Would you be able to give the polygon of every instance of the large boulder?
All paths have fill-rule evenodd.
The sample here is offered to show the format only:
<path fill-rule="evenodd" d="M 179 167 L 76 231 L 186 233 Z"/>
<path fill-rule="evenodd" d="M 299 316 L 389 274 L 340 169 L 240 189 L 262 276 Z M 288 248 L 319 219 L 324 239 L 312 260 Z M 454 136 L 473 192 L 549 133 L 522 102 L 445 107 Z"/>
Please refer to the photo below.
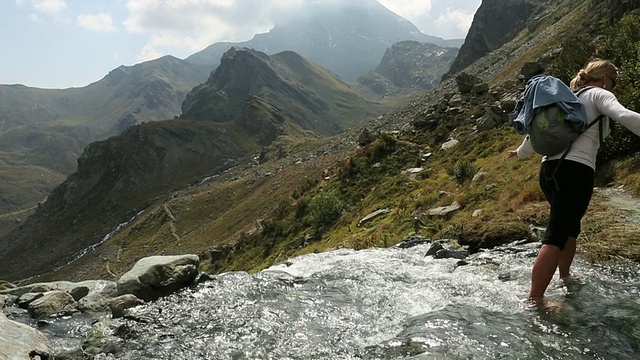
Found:
<path fill-rule="evenodd" d="M 153 256 L 140 259 L 129 272 L 125 273 L 117 282 L 118 295 L 132 294 L 146 301 L 151 301 L 163 296 L 169 295 L 186 286 L 192 284 L 198 273 L 199 261 L 198 255 L 192 255 L 162 256 Z"/>
<path fill-rule="evenodd" d="M 75 311 L 77 304 L 72 295 L 66 292 L 58 290 L 43 293 L 43 295 L 29 303 L 28 310 L 31 316 L 35 318 L 41 318 L 60 313 L 66 313 Z"/>
<path fill-rule="evenodd" d="M 38 356 L 43 359 L 53 359 L 54 352 L 45 335 L 35 329 L 23 324 L 10 320 L 0 310 L 0 359 L 6 359 L 27 360 L 36 358 Z"/>

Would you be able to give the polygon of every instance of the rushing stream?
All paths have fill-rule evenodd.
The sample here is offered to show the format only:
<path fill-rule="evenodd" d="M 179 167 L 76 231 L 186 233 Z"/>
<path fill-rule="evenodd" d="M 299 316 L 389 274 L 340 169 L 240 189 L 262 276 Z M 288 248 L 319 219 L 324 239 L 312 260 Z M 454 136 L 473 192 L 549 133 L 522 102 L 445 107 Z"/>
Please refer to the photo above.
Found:
<path fill-rule="evenodd" d="M 516 359 L 637 359 L 640 352 L 640 283 L 637 264 L 621 265 L 615 268 L 595 267 L 578 258 L 574 266 L 578 281 L 569 287 L 554 279 L 547 294 L 551 299 L 565 301 L 561 312 L 524 310 L 523 302 L 528 290 L 530 269 L 538 248 L 537 244 L 507 246 L 471 255 L 465 261 L 424 257 L 429 245 L 422 245 L 406 249 L 394 248 L 357 251 L 344 249 L 302 256 L 254 275 L 238 272 L 219 275 L 212 280 L 149 304 L 131 309 L 131 317 L 114 320 L 101 346 L 109 355 L 102 354 L 96 357 L 102 359 Z M 75 317 L 56 320 L 41 328 L 57 348 L 68 348 L 85 337 L 90 325 Z"/>

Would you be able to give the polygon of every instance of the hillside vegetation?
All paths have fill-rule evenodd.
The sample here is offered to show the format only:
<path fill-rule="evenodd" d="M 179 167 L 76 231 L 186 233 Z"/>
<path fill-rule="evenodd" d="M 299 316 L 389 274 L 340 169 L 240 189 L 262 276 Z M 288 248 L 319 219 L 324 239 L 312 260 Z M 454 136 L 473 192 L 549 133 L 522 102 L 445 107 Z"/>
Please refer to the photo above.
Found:
<path fill-rule="evenodd" d="M 365 125 L 327 139 L 308 139 L 274 144 L 263 149 L 260 163 L 243 163 L 219 174 L 157 197 L 100 245 L 89 249 L 86 255 L 54 271 L 42 275 L 37 279 L 116 277 L 130 268 L 137 259 L 148 255 L 198 253 L 203 260 L 203 270 L 213 272 L 239 270 L 256 271 L 299 254 L 341 247 L 360 249 L 375 246 L 392 246 L 411 235 L 431 239 L 455 239 L 460 246 L 468 245 L 473 250 L 532 237 L 530 226 L 546 224 L 548 208 L 536 181 L 540 157 L 519 161 L 506 159 L 505 152 L 519 145 L 521 138 L 506 122 L 486 128 L 482 125 L 490 112 L 504 114 L 523 89 L 520 72 L 523 67 L 535 65 L 566 80 L 593 56 L 609 58 L 622 67 L 617 94 L 624 104 L 639 111 L 637 42 L 629 44 L 628 39 L 638 35 L 640 16 L 632 11 L 638 4 L 631 2 L 565 1 L 547 2 L 532 13 L 522 31 L 506 44 L 467 67 L 465 71 L 489 82 L 490 90 L 473 95 L 460 94 L 453 78 L 393 111 L 385 113 Z M 621 223 L 619 213 L 610 211 L 596 196 L 585 220 L 580 248 L 591 260 L 604 261 L 623 258 L 640 260 L 640 229 Z M 617 128 L 599 157 L 598 186 L 623 186 L 631 194 L 640 195 L 638 139 Z M 446 215 L 429 211 L 451 205 L 460 208 Z"/>

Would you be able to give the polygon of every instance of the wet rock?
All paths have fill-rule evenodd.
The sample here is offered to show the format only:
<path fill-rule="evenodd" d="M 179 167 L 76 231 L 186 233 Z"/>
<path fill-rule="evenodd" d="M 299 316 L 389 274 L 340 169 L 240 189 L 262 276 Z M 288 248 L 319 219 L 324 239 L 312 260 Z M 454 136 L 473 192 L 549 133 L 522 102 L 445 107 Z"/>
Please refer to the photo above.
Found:
<path fill-rule="evenodd" d="M 86 286 L 80 286 L 71 290 L 69 293 L 74 299 L 76 301 L 77 301 L 83 298 L 89 294 L 90 289 Z"/>
<path fill-rule="evenodd" d="M 435 256 L 436 253 L 441 250 L 444 249 L 443 245 L 439 242 L 433 242 L 427 251 L 425 255 L 426 256 Z"/>
<path fill-rule="evenodd" d="M 194 281 L 195 284 L 199 284 L 211 281 L 215 279 L 215 276 L 203 272 L 203 273 L 198 274 L 195 280 Z"/>
<path fill-rule="evenodd" d="M 466 260 L 460 260 L 456 262 L 456 267 L 458 267 L 465 266 L 469 264 Z"/>
<path fill-rule="evenodd" d="M 71 312 L 76 310 L 76 302 L 70 294 L 66 292 L 58 290 L 47 292 L 40 297 L 31 302 L 28 306 L 28 310 L 30 315 L 35 318 L 41 318 L 63 312 Z"/>
<path fill-rule="evenodd" d="M 405 249 L 410 248 L 428 243 L 430 242 L 430 240 L 423 237 L 424 236 L 418 235 L 409 235 L 402 240 L 402 242 L 397 245 L 398 248 Z"/>
<path fill-rule="evenodd" d="M 107 312 L 111 309 L 109 306 L 111 299 L 117 296 L 117 286 L 115 282 L 111 281 L 99 281 L 93 289 L 90 289 L 89 294 L 85 296 L 78 301 L 78 310 L 85 312 Z"/>
<path fill-rule="evenodd" d="M 0 294 L 9 294 L 19 296 L 21 296 L 27 293 L 42 293 L 55 290 L 59 290 L 67 292 L 71 294 L 75 292 L 77 296 L 84 291 L 76 288 L 88 288 L 90 293 L 104 288 L 106 283 L 114 283 L 104 280 L 86 280 L 88 281 L 76 282 L 62 281 L 42 283 L 35 283 L 4 290 L 0 290 Z"/>
<path fill-rule="evenodd" d="M 28 360 L 37 358 L 36 355 L 41 359 L 53 359 L 54 352 L 49 342 L 44 334 L 26 325 L 18 323 L 8 319 L 1 311 L 0 314 L 0 359 L 14 359 L 19 360 L 23 359 Z"/>
<path fill-rule="evenodd" d="M 191 254 L 189 255 L 165 256 L 153 256 L 140 259 L 129 272 L 125 273 L 117 282 L 118 295 L 132 294 L 143 300 L 148 301 L 154 300 L 160 297 L 168 295 L 192 283 L 198 274 L 199 256 Z"/>
<path fill-rule="evenodd" d="M 104 320 L 94 323 L 89 333 L 82 346 L 82 348 L 86 354 L 92 356 L 93 359 L 98 358 L 98 355 L 102 354 L 104 359 L 108 359 L 105 354 L 116 354 L 121 351 L 123 339 L 115 336 L 116 331 L 118 326 L 112 321 Z"/>
<path fill-rule="evenodd" d="M 438 250 L 435 254 L 435 258 L 438 259 L 449 259 L 447 258 L 456 259 L 463 259 L 469 254 L 465 251 L 460 251 L 449 249 L 440 249 L 442 250 Z"/>
<path fill-rule="evenodd" d="M 0 309 L 6 307 L 12 306 L 18 299 L 18 297 L 14 295 L 0 295 Z"/>
<path fill-rule="evenodd" d="M 16 301 L 16 303 L 20 308 L 27 309 L 30 303 L 39 298 L 43 296 L 43 293 L 26 293 L 19 297 Z"/>
<path fill-rule="evenodd" d="M 140 299 L 134 295 L 130 294 L 125 294 L 112 299 L 110 302 L 110 307 L 112 314 L 112 318 L 119 318 L 125 316 L 125 310 L 130 308 L 144 304 L 144 301 Z"/>

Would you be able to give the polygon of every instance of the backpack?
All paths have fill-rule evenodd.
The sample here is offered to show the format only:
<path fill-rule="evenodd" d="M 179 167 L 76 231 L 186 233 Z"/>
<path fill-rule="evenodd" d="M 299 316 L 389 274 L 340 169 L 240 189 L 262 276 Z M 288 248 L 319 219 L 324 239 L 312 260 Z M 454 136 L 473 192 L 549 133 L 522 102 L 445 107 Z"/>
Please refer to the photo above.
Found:
<path fill-rule="evenodd" d="M 518 103 L 514 112 L 509 115 L 511 123 L 518 132 L 527 135 L 535 152 L 548 156 L 559 154 L 564 150 L 563 159 L 567 154 L 573 142 L 585 131 L 598 122 L 602 125 L 602 115 L 590 123 L 588 123 L 586 112 L 577 95 L 593 87 L 585 87 L 576 92 L 571 91 L 561 80 L 550 76 L 542 75 L 529 80 L 522 99 Z"/>

